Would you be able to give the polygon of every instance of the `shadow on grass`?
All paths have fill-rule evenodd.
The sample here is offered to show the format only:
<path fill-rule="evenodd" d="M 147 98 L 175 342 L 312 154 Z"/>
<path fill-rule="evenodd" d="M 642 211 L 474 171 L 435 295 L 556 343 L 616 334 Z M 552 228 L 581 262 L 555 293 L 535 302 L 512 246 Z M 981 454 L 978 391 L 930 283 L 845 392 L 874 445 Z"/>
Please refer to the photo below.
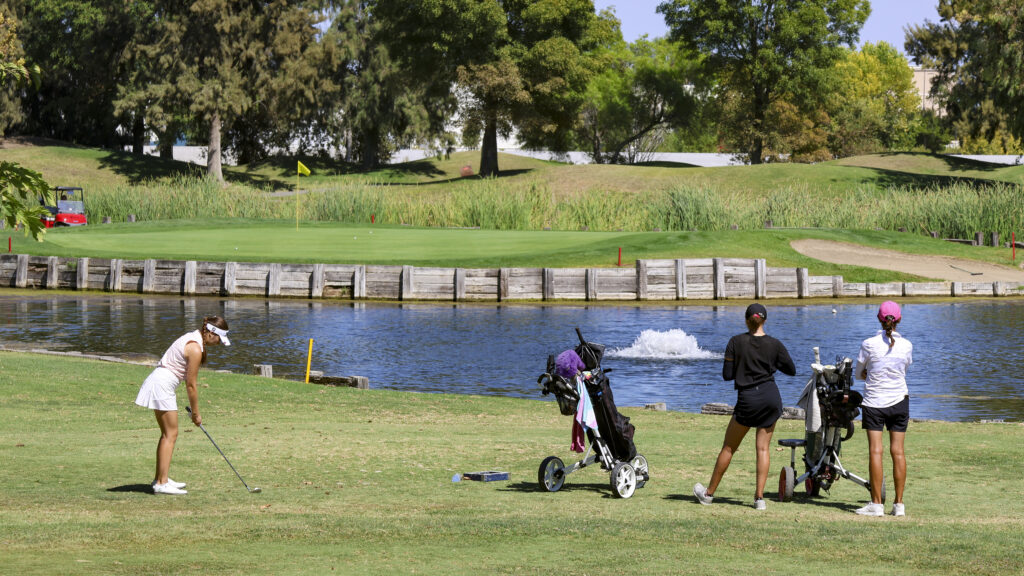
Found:
<path fill-rule="evenodd" d="M 558 492 L 567 492 L 582 491 L 604 493 L 603 496 L 607 498 L 615 497 L 611 492 L 609 483 L 573 483 L 565 482 Z M 547 493 L 547 491 L 541 489 L 538 483 L 534 482 L 519 482 L 517 483 L 511 483 L 500 489 L 500 491 L 506 491 L 530 493 Z"/>
<path fill-rule="evenodd" d="M 175 177 L 192 177 L 201 178 L 206 176 L 206 169 L 202 166 L 186 162 L 169 160 L 147 155 L 138 156 L 127 152 L 110 152 L 98 161 L 101 169 L 106 169 L 126 178 L 130 184 L 138 184 L 148 180 L 157 180 Z M 260 188 L 286 186 L 286 181 L 255 174 L 251 174 L 226 166 L 223 171 L 224 180 Z"/>
<path fill-rule="evenodd" d="M 714 496 L 714 502 L 709 506 L 727 505 L 731 505 L 748 507 L 752 507 L 753 502 L 752 497 L 749 502 L 733 498 Z M 664 499 L 667 500 L 686 502 L 699 506 L 703 506 L 696 499 L 692 492 L 687 494 L 670 494 L 665 496 Z"/>
<path fill-rule="evenodd" d="M 516 169 L 512 170 L 501 170 L 497 176 L 486 178 L 477 175 L 461 177 L 462 176 L 436 180 L 427 180 L 415 182 L 383 182 L 374 184 L 380 186 L 420 186 L 438 184 L 448 184 L 461 181 L 480 181 L 492 178 L 499 179 L 511 177 L 531 172 L 533 169 Z"/>
<path fill-rule="evenodd" d="M 934 154 L 922 152 L 900 152 L 898 153 L 884 153 L 879 156 L 886 157 L 900 157 L 933 158 L 942 161 L 952 171 L 996 171 L 1006 167 L 1007 165 L 993 163 L 943 154 Z"/>
<path fill-rule="evenodd" d="M 125 485 L 117 486 L 107 489 L 108 492 L 123 493 L 143 493 L 149 495 L 153 495 L 153 489 L 151 485 L 147 484 L 127 484 Z"/>

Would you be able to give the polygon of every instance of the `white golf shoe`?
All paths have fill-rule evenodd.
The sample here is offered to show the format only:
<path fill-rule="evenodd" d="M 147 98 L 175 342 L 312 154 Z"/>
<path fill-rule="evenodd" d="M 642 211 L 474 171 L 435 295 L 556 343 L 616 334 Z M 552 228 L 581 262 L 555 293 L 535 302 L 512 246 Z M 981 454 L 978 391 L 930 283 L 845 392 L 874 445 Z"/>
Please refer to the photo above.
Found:
<path fill-rule="evenodd" d="M 875 503 L 871 502 L 873 503 L 869 503 L 863 507 L 856 510 L 855 512 L 860 515 L 869 516 L 884 516 L 884 508 L 883 504 L 879 503 Z"/>
<path fill-rule="evenodd" d="M 170 482 L 163 484 L 153 484 L 153 490 L 154 494 L 179 495 L 184 495 L 188 492 L 180 488 L 174 487 Z"/>
<path fill-rule="evenodd" d="M 187 485 L 186 483 L 174 481 L 173 479 L 168 478 L 167 484 L 176 488 L 180 489 L 184 489 Z M 156 485 L 155 479 L 150 485 Z"/>

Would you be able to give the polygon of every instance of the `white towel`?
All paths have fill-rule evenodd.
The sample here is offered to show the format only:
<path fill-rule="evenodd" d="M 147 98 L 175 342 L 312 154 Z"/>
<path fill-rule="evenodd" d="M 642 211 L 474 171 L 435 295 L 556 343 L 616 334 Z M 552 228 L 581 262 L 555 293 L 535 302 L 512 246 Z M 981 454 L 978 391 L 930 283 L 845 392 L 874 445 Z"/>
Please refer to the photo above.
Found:
<path fill-rule="evenodd" d="M 821 420 L 820 407 L 818 402 L 815 383 L 817 378 L 816 372 L 809 380 L 802 392 L 797 405 L 805 410 L 805 431 L 811 433 L 816 433 L 820 431 L 821 427 Z"/>

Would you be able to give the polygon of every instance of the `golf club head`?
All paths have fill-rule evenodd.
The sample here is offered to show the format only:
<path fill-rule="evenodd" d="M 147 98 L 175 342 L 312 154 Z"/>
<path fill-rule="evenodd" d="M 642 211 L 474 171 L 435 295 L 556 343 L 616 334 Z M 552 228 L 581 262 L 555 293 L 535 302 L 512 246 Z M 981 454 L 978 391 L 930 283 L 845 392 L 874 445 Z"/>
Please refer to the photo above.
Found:
<path fill-rule="evenodd" d="M 250 489 L 250 493 L 261 493 L 262 491 L 263 490 L 259 487 L 254 487 Z"/>

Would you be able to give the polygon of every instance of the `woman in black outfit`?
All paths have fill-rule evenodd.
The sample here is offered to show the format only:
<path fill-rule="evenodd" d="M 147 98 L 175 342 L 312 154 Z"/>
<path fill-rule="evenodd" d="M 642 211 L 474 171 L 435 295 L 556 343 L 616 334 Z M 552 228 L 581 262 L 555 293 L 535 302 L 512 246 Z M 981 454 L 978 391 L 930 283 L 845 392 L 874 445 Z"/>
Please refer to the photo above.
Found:
<path fill-rule="evenodd" d="M 782 414 L 782 400 L 773 376 L 777 370 L 791 376 L 795 375 L 796 370 L 787 350 L 781 342 L 765 334 L 764 328 L 767 312 L 763 305 L 754 302 L 745 311 L 748 332 L 731 337 L 726 349 L 723 368 L 723 380 L 734 380 L 738 396 L 733 416 L 727 428 L 723 445 L 717 460 L 707 489 L 700 482 L 694 486 L 694 493 L 701 504 L 710 505 L 714 494 L 736 451 L 750 428 L 756 428 L 756 471 L 757 475 L 754 507 L 758 510 L 766 509 L 763 492 L 770 466 L 769 449 L 776 422 Z"/>

